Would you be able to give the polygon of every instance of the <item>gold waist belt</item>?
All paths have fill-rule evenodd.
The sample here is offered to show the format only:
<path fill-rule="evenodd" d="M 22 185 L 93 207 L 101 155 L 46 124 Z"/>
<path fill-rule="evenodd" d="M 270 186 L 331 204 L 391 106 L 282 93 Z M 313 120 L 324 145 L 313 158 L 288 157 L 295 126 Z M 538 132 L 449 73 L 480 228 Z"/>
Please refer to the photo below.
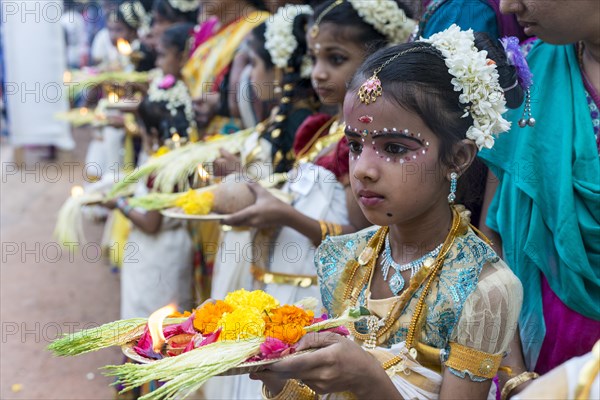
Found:
<path fill-rule="evenodd" d="M 317 276 L 309 275 L 299 275 L 270 272 L 266 271 L 266 270 L 255 265 L 251 265 L 251 272 L 254 278 L 258 281 L 267 284 L 276 284 L 298 286 L 298 287 L 307 288 L 313 285 L 318 285 Z"/>

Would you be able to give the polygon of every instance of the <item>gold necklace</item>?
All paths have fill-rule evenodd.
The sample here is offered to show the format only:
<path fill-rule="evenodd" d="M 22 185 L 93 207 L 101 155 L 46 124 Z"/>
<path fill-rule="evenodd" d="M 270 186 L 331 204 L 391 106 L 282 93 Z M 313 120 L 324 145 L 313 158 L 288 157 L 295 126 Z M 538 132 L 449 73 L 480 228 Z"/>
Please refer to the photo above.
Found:
<path fill-rule="evenodd" d="M 406 342 L 407 348 L 416 355 L 414 348 L 415 332 L 423 311 L 425 299 L 430 287 L 442 266 L 446 256 L 453 244 L 460 226 L 460 216 L 457 210 L 453 207 L 453 219 L 452 226 L 440 252 L 433 263 L 427 263 L 422 270 L 423 272 L 417 274 L 409 286 L 392 306 L 385 317 L 381 319 L 374 317 L 366 320 L 370 333 L 364 334 L 357 331 L 354 324 L 350 325 L 350 330 L 354 337 L 363 342 L 366 348 L 372 348 L 386 340 L 388 331 L 393 327 L 405 306 L 422 284 L 427 281 L 426 285 L 419 299 L 409 326 Z M 370 253 L 370 258 L 365 266 L 365 270 L 358 285 L 353 284 L 361 264 L 359 260 L 353 268 L 343 295 L 344 302 L 348 301 L 352 304 L 358 304 L 358 298 L 363 288 L 367 285 L 374 270 L 376 261 L 381 250 L 388 227 L 382 227 L 371 239 L 359 258 L 366 252 Z M 401 360 L 395 358 L 385 363 L 388 364 L 394 361 L 390 366 L 394 365 Z"/>

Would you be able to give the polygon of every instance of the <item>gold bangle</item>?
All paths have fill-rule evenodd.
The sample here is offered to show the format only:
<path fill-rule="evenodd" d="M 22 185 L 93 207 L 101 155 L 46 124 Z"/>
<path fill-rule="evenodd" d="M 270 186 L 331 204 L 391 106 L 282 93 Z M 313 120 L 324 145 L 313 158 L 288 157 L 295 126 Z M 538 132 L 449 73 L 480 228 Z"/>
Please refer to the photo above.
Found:
<path fill-rule="evenodd" d="M 517 376 L 510 379 L 505 383 L 501 392 L 501 400 L 507 400 L 510 394 L 515 388 L 528 381 L 538 378 L 540 376 L 535 372 L 526 371 L 522 373 Z"/>
<path fill-rule="evenodd" d="M 334 233 L 335 236 L 338 236 L 342 234 L 342 226 L 339 224 L 333 224 L 335 230 Z"/>
<path fill-rule="evenodd" d="M 329 232 L 328 231 L 327 223 L 325 221 L 319 220 L 320 227 L 321 231 L 321 240 L 324 241 L 327 236 Z"/>
<path fill-rule="evenodd" d="M 327 226 L 328 234 L 330 236 L 334 236 L 334 229 L 333 224 L 329 222 L 325 222 Z"/>
<path fill-rule="evenodd" d="M 342 229 L 341 225 L 329 222 L 326 223 L 328 227 L 329 235 L 334 236 L 339 236 L 341 233 Z"/>
<path fill-rule="evenodd" d="M 272 397 L 272 395 L 263 383 L 262 394 L 263 399 L 268 400 L 311 400 L 319 398 L 317 394 L 311 389 L 303 383 L 299 381 L 294 379 L 289 379 L 286 383 L 284 387 L 279 394 Z"/>

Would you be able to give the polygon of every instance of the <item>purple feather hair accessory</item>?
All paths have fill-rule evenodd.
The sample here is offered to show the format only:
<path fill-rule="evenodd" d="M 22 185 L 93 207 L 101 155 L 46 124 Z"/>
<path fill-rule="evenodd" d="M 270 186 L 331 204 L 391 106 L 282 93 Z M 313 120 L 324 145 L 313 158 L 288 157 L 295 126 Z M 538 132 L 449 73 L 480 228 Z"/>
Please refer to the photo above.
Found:
<path fill-rule="evenodd" d="M 522 88 L 526 90 L 530 88 L 533 82 L 533 76 L 530 70 L 525 57 L 522 53 L 518 38 L 513 36 L 505 37 L 500 40 L 506 52 L 509 63 L 515 67 L 516 69 L 518 81 Z"/>

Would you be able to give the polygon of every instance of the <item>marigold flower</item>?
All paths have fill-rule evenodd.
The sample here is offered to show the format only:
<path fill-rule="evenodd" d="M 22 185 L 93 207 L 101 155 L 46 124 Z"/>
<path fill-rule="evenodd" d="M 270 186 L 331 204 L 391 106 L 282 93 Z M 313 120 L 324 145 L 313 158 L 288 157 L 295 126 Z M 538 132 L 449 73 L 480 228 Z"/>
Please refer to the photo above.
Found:
<path fill-rule="evenodd" d="M 214 194 L 211 192 L 205 192 L 199 193 L 194 190 L 190 190 L 175 201 L 175 206 L 179 207 L 183 210 L 185 214 L 198 215 L 205 215 L 209 213 L 212 209 L 214 201 Z"/>
<path fill-rule="evenodd" d="M 211 333 L 216 330 L 220 319 L 222 318 L 223 314 L 228 313 L 233 311 L 233 307 L 220 300 L 219 300 L 214 303 L 207 303 L 196 310 L 193 324 L 195 329 L 204 334 Z"/>
<path fill-rule="evenodd" d="M 265 335 L 271 337 L 276 338 L 288 344 L 293 344 L 299 341 L 305 333 L 303 328 L 311 324 L 314 318 L 314 314 L 311 310 L 307 311 L 292 305 L 286 305 L 272 310 L 264 317 L 266 324 L 265 331 Z"/>
<path fill-rule="evenodd" d="M 218 327 L 223 329 L 218 341 L 229 340 L 248 339 L 262 337 L 264 336 L 265 326 L 265 322 L 260 311 L 258 309 L 251 307 L 240 307 L 229 313 L 225 313 L 219 321 L 218 323 Z"/>
<path fill-rule="evenodd" d="M 178 311 L 175 311 L 174 313 L 168 316 L 168 318 L 187 318 L 192 315 L 190 311 L 185 311 L 182 313 Z"/>
<path fill-rule="evenodd" d="M 229 304 L 235 308 L 238 307 L 251 307 L 256 309 L 260 312 L 267 311 L 279 306 L 279 302 L 272 296 L 260 290 L 257 290 L 250 292 L 244 289 L 241 289 L 230 293 L 224 299 L 225 303 Z"/>

